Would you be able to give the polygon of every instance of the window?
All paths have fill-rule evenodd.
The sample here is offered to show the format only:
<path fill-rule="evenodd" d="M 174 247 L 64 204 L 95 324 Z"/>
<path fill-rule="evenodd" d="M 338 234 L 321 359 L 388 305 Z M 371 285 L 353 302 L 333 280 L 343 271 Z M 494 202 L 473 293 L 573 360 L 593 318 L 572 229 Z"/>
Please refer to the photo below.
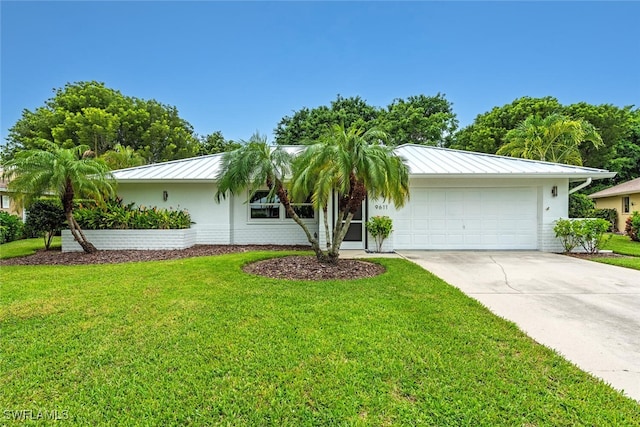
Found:
<path fill-rule="evenodd" d="M 281 220 L 286 218 L 290 218 L 284 207 L 280 202 L 278 196 L 269 197 L 269 191 L 257 191 L 250 199 L 249 207 L 250 211 L 250 219 L 258 219 Z M 294 210 L 301 219 L 315 219 L 315 213 L 310 198 L 305 203 L 295 204 L 292 205 Z"/>
<path fill-rule="evenodd" d="M 630 199 L 627 195 L 626 197 L 622 197 L 622 213 L 626 214 L 630 213 Z"/>
<path fill-rule="evenodd" d="M 0 208 L 7 209 L 11 208 L 10 207 L 10 197 L 7 195 L 2 195 L 0 199 Z"/>
<path fill-rule="evenodd" d="M 312 205 L 311 196 L 309 196 L 305 202 L 297 204 L 292 204 L 292 206 L 299 218 L 304 219 L 315 219 L 315 211 Z M 285 217 L 290 218 L 290 216 L 287 212 Z"/>
<path fill-rule="evenodd" d="M 280 219 L 280 203 L 278 197 L 268 198 L 268 191 L 258 191 L 250 198 L 250 218 L 255 219 Z"/>

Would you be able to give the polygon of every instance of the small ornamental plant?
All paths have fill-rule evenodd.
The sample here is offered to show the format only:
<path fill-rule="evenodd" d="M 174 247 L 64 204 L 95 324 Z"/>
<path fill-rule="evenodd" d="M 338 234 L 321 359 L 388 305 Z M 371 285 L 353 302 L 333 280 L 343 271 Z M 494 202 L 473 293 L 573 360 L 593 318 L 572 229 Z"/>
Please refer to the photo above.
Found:
<path fill-rule="evenodd" d="M 376 252 L 381 252 L 381 250 L 384 240 L 389 237 L 389 236 L 392 231 L 392 221 L 390 217 L 386 216 L 374 216 L 367 221 L 366 226 L 368 231 L 374 239 L 376 243 Z"/>
<path fill-rule="evenodd" d="M 631 216 L 627 218 L 625 226 L 625 234 L 633 241 L 640 242 L 640 212 L 634 211 Z"/>

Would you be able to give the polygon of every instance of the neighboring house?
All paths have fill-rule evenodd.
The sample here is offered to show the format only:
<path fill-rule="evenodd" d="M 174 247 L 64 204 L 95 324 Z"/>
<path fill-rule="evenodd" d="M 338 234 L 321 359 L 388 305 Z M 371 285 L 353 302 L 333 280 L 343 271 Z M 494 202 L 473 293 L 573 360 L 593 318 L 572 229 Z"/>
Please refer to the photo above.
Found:
<path fill-rule="evenodd" d="M 615 209 L 618 214 L 617 230 L 624 231 L 627 218 L 635 211 L 640 211 L 640 178 L 634 179 L 595 193 L 588 196 L 595 201 L 597 209 Z"/>
<path fill-rule="evenodd" d="M 23 209 L 18 207 L 15 202 L 11 194 L 8 190 L 8 185 L 9 181 L 3 177 L 3 171 L 4 170 L 0 169 L 0 211 L 7 212 L 11 214 L 16 215 L 23 219 Z"/>
<path fill-rule="evenodd" d="M 383 249 L 485 250 L 527 250 L 562 251 L 553 231 L 554 221 L 568 215 L 569 183 L 612 177 L 616 174 L 604 170 L 410 144 L 397 147 L 396 152 L 407 160 L 410 171 L 410 199 L 403 208 L 396 210 L 391 203 L 378 200 L 366 200 L 362 211 L 354 220 L 342 248 L 375 249 L 374 240 L 368 237 L 364 227 L 367 218 L 377 215 L 387 215 L 393 219 L 393 232 Z M 194 222 L 198 244 L 308 244 L 302 229 L 286 216 L 285 210 L 279 203 L 266 200 L 266 192 L 259 192 L 247 201 L 248 194 L 229 196 L 217 204 L 214 198 L 222 154 L 217 154 L 114 171 L 118 186 L 118 193 L 126 203 L 177 209 L 188 209 Z M 310 205 L 301 204 L 298 208 L 322 242 L 324 233 L 322 212 L 314 212 Z M 333 221 L 335 206 L 329 206 L 329 221 Z"/>

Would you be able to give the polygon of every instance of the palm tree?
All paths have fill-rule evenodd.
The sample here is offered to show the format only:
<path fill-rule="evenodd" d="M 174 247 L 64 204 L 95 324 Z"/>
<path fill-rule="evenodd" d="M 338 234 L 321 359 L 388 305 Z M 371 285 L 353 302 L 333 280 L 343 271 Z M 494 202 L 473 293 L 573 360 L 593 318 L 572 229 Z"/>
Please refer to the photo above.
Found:
<path fill-rule="evenodd" d="M 317 257 L 320 262 L 331 264 L 337 262 L 340 247 L 348 230 L 354 215 L 361 207 L 367 195 L 375 199 L 390 200 L 397 208 L 402 206 L 409 197 L 408 169 L 403 159 L 396 155 L 391 148 L 383 144 L 386 139 L 386 133 L 373 129 L 366 130 L 358 127 L 352 127 L 347 130 L 341 125 L 334 125 L 317 143 L 309 146 L 294 160 L 291 195 L 295 200 L 304 200 L 310 195 L 315 208 L 323 211 L 326 242 L 326 249 L 322 251 L 318 244 L 312 245 Z M 334 192 L 338 193 L 338 213 L 331 230 L 328 220 L 328 206 Z"/>
<path fill-rule="evenodd" d="M 497 154 L 530 159 L 577 165 L 582 165 L 582 159 L 579 148 L 583 142 L 590 142 L 596 149 L 602 145 L 602 139 L 593 125 L 582 119 L 574 119 L 557 114 L 553 114 L 543 118 L 536 116 L 530 116 L 505 135 L 507 143 L 498 149 Z"/>
<path fill-rule="evenodd" d="M 234 195 L 248 188 L 250 198 L 260 189 L 266 186 L 269 191 L 268 197 L 272 198 L 277 195 L 289 215 L 304 231 L 310 244 L 317 241 L 291 205 L 291 200 L 285 186 L 285 181 L 291 174 L 293 155 L 281 146 L 269 146 L 267 138 L 256 133 L 247 141 L 241 141 L 241 147 L 235 150 L 227 152 L 223 155 L 221 169 L 217 177 L 218 187 L 215 197 L 217 202 L 226 197 L 227 192 Z"/>
<path fill-rule="evenodd" d="M 114 186 L 107 166 L 100 160 L 93 159 L 93 155 L 88 146 L 82 145 L 67 149 L 60 148 L 51 142 L 45 144 L 48 150 L 29 150 L 20 152 L 4 164 L 5 174 L 12 178 L 9 187 L 17 196 L 17 200 L 24 205 L 28 205 L 40 196 L 53 194 L 60 199 L 70 231 L 85 252 L 92 253 L 97 251 L 94 245 L 87 241 L 85 236 L 73 216 L 73 206 L 75 196 L 89 197 L 101 202 L 105 196 L 112 196 L 114 192 Z"/>
<path fill-rule="evenodd" d="M 146 160 L 130 146 L 124 147 L 120 144 L 116 144 L 111 151 L 110 149 L 100 156 L 111 170 L 115 170 L 144 165 Z"/>
<path fill-rule="evenodd" d="M 234 195 L 248 187 L 250 196 L 265 185 L 269 190 L 269 197 L 277 195 L 287 213 L 303 230 L 319 262 L 335 264 L 339 257 L 339 249 L 348 229 L 354 214 L 361 206 L 368 193 L 372 198 L 389 199 L 399 208 L 408 198 L 408 170 L 403 160 L 393 153 L 392 149 L 380 143 L 387 135 L 376 130 L 365 131 L 359 128 L 353 128 L 346 132 L 343 126 L 336 126 L 317 143 L 307 146 L 299 155 L 294 156 L 281 146 L 268 146 L 266 138 L 255 135 L 239 149 L 224 154 L 218 181 L 217 202 L 229 192 Z M 323 251 L 318 240 L 297 214 L 292 204 L 306 201 L 310 194 L 314 208 L 323 211 L 327 247 Z M 334 191 L 340 194 L 337 217 L 331 233 L 327 215 L 328 205 Z"/>

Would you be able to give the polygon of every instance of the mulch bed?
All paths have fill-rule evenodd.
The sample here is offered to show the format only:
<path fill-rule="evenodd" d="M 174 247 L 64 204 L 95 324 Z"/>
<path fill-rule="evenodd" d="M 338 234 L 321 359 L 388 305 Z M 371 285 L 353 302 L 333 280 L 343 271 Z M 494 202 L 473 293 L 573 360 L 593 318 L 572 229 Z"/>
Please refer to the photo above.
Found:
<path fill-rule="evenodd" d="M 614 253 L 610 252 L 601 252 L 596 254 L 580 253 L 570 253 L 565 255 L 577 258 L 585 259 L 602 258 L 632 258 L 634 257 Z"/>
<path fill-rule="evenodd" d="M 255 251 L 309 251 L 309 246 L 257 245 L 197 245 L 190 248 L 179 250 L 121 250 L 99 251 L 93 254 L 87 254 L 83 252 L 62 252 L 58 249 L 49 251 L 41 250 L 32 255 L 0 260 L 0 266 L 21 265 L 80 265 L 103 264 L 179 259 L 193 257 L 219 255 Z M 351 279 L 373 277 L 385 272 L 384 267 L 373 263 L 349 259 L 340 259 L 335 267 L 317 263 L 315 256 L 289 256 L 271 259 L 249 264 L 243 270 L 249 273 L 274 278 L 286 279 L 307 280 Z"/>
<path fill-rule="evenodd" d="M 314 256 L 287 256 L 260 261 L 246 265 L 243 270 L 248 273 L 279 279 L 312 280 L 349 279 L 367 278 L 374 277 L 385 272 L 385 268 L 379 264 L 351 259 L 339 259 L 337 265 L 328 265 L 319 263 Z"/>

